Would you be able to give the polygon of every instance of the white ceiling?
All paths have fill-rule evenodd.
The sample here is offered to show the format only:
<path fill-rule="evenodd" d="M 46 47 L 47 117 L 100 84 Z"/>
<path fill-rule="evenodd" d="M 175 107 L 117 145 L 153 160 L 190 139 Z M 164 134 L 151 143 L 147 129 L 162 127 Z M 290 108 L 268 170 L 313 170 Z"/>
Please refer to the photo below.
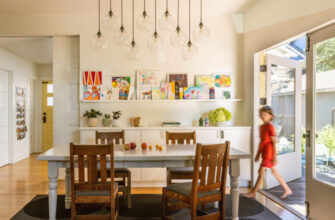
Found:
<path fill-rule="evenodd" d="M 75 14 L 92 13 L 96 13 L 97 5 L 98 0 L 0 0 L 0 13 L 5 14 Z M 242 12 L 248 8 L 251 4 L 258 0 L 207 0 L 203 2 L 204 8 L 207 8 L 207 10 L 218 9 L 233 13 L 238 12 Z M 107 10 L 109 7 L 109 0 L 101 0 L 101 8 Z M 131 9 L 131 0 L 124 0 L 125 9 Z M 117 10 L 119 10 L 120 0 L 112 0 L 112 3 Z M 158 0 L 158 7 L 165 6 L 165 0 Z M 143 0 L 136 0 L 135 3 L 139 8 L 143 4 Z M 154 0 L 147 0 L 147 4 L 149 7 L 154 4 Z M 198 5 L 201 0 L 192 0 L 193 5 Z M 169 4 L 174 5 L 176 4 L 177 0 L 169 0 Z M 181 1 L 181 5 L 185 3 L 186 4 L 189 2 L 185 0 Z"/>
<path fill-rule="evenodd" d="M 15 54 L 16 55 L 28 60 L 37 64 L 52 64 L 52 37 L 0 37 L 0 47 Z"/>

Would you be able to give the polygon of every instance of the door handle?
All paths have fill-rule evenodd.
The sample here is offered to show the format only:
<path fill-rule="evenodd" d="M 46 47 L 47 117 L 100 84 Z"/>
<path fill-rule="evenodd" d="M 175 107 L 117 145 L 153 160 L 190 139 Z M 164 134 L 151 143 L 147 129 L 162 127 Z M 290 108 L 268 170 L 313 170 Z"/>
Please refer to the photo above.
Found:
<path fill-rule="evenodd" d="M 46 118 L 46 112 L 44 112 L 43 115 L 43 123 L 46 123 L 47 119 Z"/>

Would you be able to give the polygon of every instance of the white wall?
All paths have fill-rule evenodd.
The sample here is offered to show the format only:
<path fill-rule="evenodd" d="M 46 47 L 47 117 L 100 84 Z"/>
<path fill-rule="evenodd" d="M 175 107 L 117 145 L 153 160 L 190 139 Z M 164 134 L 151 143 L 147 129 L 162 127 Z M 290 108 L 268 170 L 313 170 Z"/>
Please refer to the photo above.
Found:
<path fill-rule="evenodd" d="M 12 133 L 13 135 L 12 139 L 13 147 L 13 158 L 12 162 L 14 163 L 29 156 L 30 152 L 30 132 L 32 132 L 30 128 L 30 114 L 31 110 L 30 105 L 31 101 L 28 99 L 30 98 L 29 93 L 29 80 L 36 78 L 36 65 L 33 63 L 15 55 L 12 53 L 7 51 L 0 48 L 0 67 L 11 72 L 12 72 L 13 78 L 14 88 L 17 86 L 26 88 L 27 90 L 26 99 L 27 97 L 26 116 L 26 124 L 28 128 L 28 131 L 25 138 L 22 140 L 17 140 L 16 135 L 16 122 L 15 118 L 17 117 L 13 114 L 12 122 L 13 124 L 13 129 Z M 13 108 L 15 111 L 15 93 L 13 89 L 14 100 L 13 101 Z"/>
<path fill-rule="evenodd" d="M 37 64 L 36 67 L 37 75 L 39 78 L 52 79 L 53 75 L 53 65 L 51 64 Z"/>
<path fill-rule="evenodd" d="M 243 98 L 242 74 L 241 51 L 241 46 L 242 38 L 235 33 L 231 20 L 230 12 L 226 10 L 226 6 L 223 1 L 217 0 L 205 3 L 204 14 L 204 20 L 211 32 L 211 38 L 208 43 L 201 45 L 197 45 L 199 49 L 199 56 L 197 61 L 187 62 L 183 61 L 179 49 L 171 47 L 168 43 L 167 38 L 168 34 L 162 33 L 162 36 L 165 40 L 165 56 L 158 59 L 153 57 L 146 48 L 146 42 L 151 33 L 139 33 L 136 29 L 136 41 L 144 49 L 143 59 L 136 62 L 127 61 L 124 57 L 124 49 L 117 47 L 112 43 L 111 48 L 106 51 L 96 51 L 89 46 L 91 39 L 97 30 L 97 21 L 96 2 L 92 1 L 83 1 L 84 9 L 88 4 L 92 10 L 80 12 L 64 14 L 0 14 L 0 35 L 41 35 L 48 36 L 71 35 L 80 35 L 80 70 L 102 69 L 106 74 L 120 75 L 133 74 L 138 69 L 159 69 L 165 75 L 166 72 L 187 72 L 191 75 L 196 74 L 210 74 L 214 72 L 226 72 L 234 74 L 235 85 L 234 92 L 236 98 Z M 163 120 L 158 114 L 163 112 L 166 118 L 175 116 L 179 118 L 185 117 L 188 124 L 194 119 L 198 119 L 202 112 L 217 107 L 214 105 L 202 104 L 190 105 L 182 112 L 182 105 L 177 104 L 169 107 L 175 109 L 170 115 L 164 112 L 168 110 L 159 106 L 153 107 L 151 111 L 156 111 L 157 115 L 149 117 L 150 113 L 146 115 L 140 114 L 148 124 L 155 123 Z M 138 115 L 133 109 L 138 109 L 142 112 L 150 108 L 147 104 L 143 104 L 128 106 L 117 106 L 109 104 L 98 104 L 96 107 L 106 112 L 114 110 L 123 110 L 124 119 L 124 124 L 128 120 L 127 117 Z M 243 104 L 234 105 L 230 107 L 238 121 L 237 124 L 242 125 L 248 125 L 243 121 L 244 116 L 242 112 Z M 181 4 L 181 26 L 187 32 L 188 17 L 187 14 L 187 3 L 186 1 Z M 130 1 L 125 1 L 125 27 L 130 30 L 131 25 L 130 8 L 131 10 Z M 192 28 L 194 28 L 199 21 L 199 4 L 193 4 L 192 11 Z M 136 18 L 142 9 L 142 1 L 136 1 Z M 171 13 L 176 14 L 176 1 L 170 1 L 170 7 Z M 86 109 L 91 107 L 91 104 L 80 104 L 80 116 Z M 164 13 L 165 2 L 158 5 L 158 14 Z M 107 14 L 108 2 L 102 1 L 103 14 Z M 119 16 L 119 1 L 114 1 L 114 8 Z M 148 11 L 152 12 L 153 6 L 153 1 L 148 2 Z M 77 98 L 77 94 L 69 94 L 68 98 L 72 100 Z M 58 115 L 55 109 L 55 121 L 58 121 L 57 115 Z M 79 77 L 77 73 L 73 73 L 75 77 Z M 55 140 L 62 137 L 55 136 Z"/>
<path fill-rule="evenodd" d="M 275 24 L 287 21 L 301 17 L 317 13 L 335 7 L 335 1 L 331 0 L 279 0 L 257 0 L 245 10 L 244 15 L 244 22 L 245 32 L 253 31 L 254 30 L 265 27 Z"/>

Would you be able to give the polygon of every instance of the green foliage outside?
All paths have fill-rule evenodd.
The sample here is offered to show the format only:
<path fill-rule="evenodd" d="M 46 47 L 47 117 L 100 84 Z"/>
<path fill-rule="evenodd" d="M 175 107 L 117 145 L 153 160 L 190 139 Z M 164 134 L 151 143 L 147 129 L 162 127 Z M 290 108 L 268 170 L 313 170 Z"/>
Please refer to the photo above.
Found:
<path fill-rule="evenodd" d="M 322 144 L 328 149 L 329 155 L 330 157 L 334 155 L 335 155 L 335 129 L 334 127 L 330 125 L 327 125 L 321 129 L 318 133 L 317 143 Z M 328 164 L 329 160 L 328 162 L 327 160 L 327 166 Z"/>
<path fill-rule="evenodd" d="M 316 71 L 318 72 L 322 72 L 326 71 L 333 70 L 335 69 L 335 38 L 331 38 L 331 39 L 318 43 L 316 47 Z"/>

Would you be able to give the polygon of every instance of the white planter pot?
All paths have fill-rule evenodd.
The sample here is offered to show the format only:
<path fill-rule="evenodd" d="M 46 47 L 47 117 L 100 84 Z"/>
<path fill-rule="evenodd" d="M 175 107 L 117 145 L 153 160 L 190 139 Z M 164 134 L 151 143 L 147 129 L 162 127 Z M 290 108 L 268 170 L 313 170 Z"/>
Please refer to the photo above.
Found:
<path fill-rule="evenodd" d="M 226 121 L 222 122 L 216 122 L 216 126 L 218 127 L 222 127 L 226 126 Z"/>
<path fill-rule="evenodd" d="M 119 125 L 119 124 L 118 120 L 113 119 L 112 122 L 112 127 L 118 127 Z"/>
<path fill-rule="evenodd" d="M 98 118 L 87 118 L 87 123 L 89 127 L 96 127 L 98 123 Z"/>

